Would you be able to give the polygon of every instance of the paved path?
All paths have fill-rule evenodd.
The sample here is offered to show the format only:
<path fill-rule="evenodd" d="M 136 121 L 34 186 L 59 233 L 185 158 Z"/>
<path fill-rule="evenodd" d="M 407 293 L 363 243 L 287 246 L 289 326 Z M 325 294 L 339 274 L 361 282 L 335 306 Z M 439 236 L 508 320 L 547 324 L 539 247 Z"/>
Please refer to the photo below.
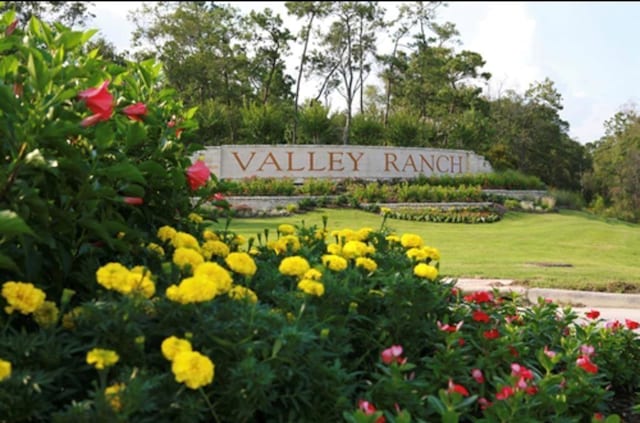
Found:
<path fill-rule="evenodd" d="M 470 292 L 497 289 L 503 293 L 515 292 L 525 297 L 532 302 L 537 302 L 539 297 L 548 298 L 561 305 L 569 305 L 580 317 L 592 310 L 598 310 L 604 323 L 617 320 L 623 324 L 626 318 L 640 323 L 640 294 L 622 294 L 543 288 L 526 287 L 515 284 L 512 280 L 498 279 L 477 279 L 459 278 L 455 285 L 464 292 Z M 636 330 L 640 334 L 640 329 Z"/>

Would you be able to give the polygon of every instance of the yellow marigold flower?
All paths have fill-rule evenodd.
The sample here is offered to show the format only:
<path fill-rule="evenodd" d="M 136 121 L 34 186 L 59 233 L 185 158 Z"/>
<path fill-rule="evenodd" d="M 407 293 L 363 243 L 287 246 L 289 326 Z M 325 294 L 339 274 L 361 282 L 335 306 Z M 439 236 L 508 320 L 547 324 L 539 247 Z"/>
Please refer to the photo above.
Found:
<path fill-rule="evenodd" d="M 348 264 L 346 259 L 340 256 L 336 255 L 323 255 L 321 259 L 323 264 L 331 270 L 336 271 L 342 271 L 346 269 Z"/>
<path fill-rule="evenodd" d="M 295 233 L 295 228 L 293 225 L 287 224 L 282 224 L 278 226 L 278 232 L 284 235 L 291 235 Z"/>
<path fill-rule="evenodd" d="M 31 283 L 9 281 L 4 283 L 2 289 L 2 295 L 6 300 L 8 304 L 4 311 L 8 314 L 14 313 L 12 311 L 17 311 L 25 315 L 32 313 L 42 306 L 47 295 L 41 289 L 37 288 Z"/>
<path fill-rule="evenodd" d="M 192 249 L 184 247 L 181 247 L 176 249 L 173 255 L 173 261 L 179 268 L 184 270 L 188 264 L 192 271 L 205 261 L 204 260 L 203 256 L 198 252 Z"/>
<path fill-rule="evenodd" d="M 171 242 L 177 233 L 177 232 L 173 227 L 169 226 L 163 226 L 157 230 L 157 238 L 164 242 Z"/>
<path fill-rule="evenodd" d="M 259 254 L 260 252 L 257 247 L 253 247 L 249 250 L 249 254 L 253 256 L 255 256 Z"/>
<path fill-rule="evenodd" d="M 111 262 L 99 268 L 96 272 L 96 279 L 98 283 L 107 289 L 112 290 L 126 286 L 128 277 L 129 271 L 124 265 L 115 262 Z"/>
<path fill-rule="evenodd" d="M 310 269 L 304 274 L 302 279 L 306 279 L 318 281 L 322 278 L 322 274 L 323 273 L 316 269 L 311 268 L 313 269 Z"/>
<path fill-rule="evenodd" d="M 142 266 L 137 266 L 130 270 L 128 281 L 131 288 L 131 292 L 141 293 L 145 298 L 151 298 L 155 293 L 155 285 L 152 279 L 152 275 L 149 270 Z"/>
<path fill-rule="evenodd" d="M 279 272 L 284 275 L 300 277 L 304 275 L 310 268 L 308 261 L 304 258 L 299 256 L 294 256 L 290 257 L 287 257 L 282 260 L 279 266 Z"/>
<path fill-rule="evenodd" d="M 210 259 L 214 256 L 222 257 L 223 258 L 227 256 L 230 252 L 230 248 L 226 244 L 221 241 L 213 240 L 206 241 L 202 246 L 202 252 L 205 258 Z"/>
<path fill-rule="evenodd" d="M 198 241 L 194 236 L 188 233 L 184 232 L 177 232 L 172 240 L 172 244 L 176 249 L 181 248 L 187 248 L 192 249 L 198 251 L 200 248 Z"/>
<path fill-rule="evenodd" d="M 117 383 L 110 386 L 105 389 L 104 393 L 107 400 L 113 410 L 117 412 L 122 409 L 121 394 L 125 389 L 125 384 L 121 383 Z"/>
<path fill-rule="evenodd" d="M 336 231 L 332 231 L 332 236 L 336 238 L 338 242 L 338 243 L 342 244 L 349 241 L 354 240 L 359 240 L 359 236 L 357 232 L 351 229 L 346 228 L 341 230 Z"/>
<path fill-rule="evenodd" d="M 197 224 L 202 223 L 204 220 L 202 216 L 196 213 L 191 213 L 188 215 L 188 219 L 193 222 Z"/>
<path fill-rule="evenodd" d="M 237 273 L 248 276 L 252 276 L 256 273 L 257 269 L 255 262 L 252 257 L 248 254 L 243 252 L 233 252 L 228 255 L 225 259 L 226 264 L 228 265 L 231 270 Z"/>
<path fill-rule="evenodd" d="M 83 308 L 79 306 L 72 309 L 72 310 L 62 316 L 62 325 L 65 329 L 70 330 L 76 329 L 75 328 L 76 321 L 82 313 Z"/>
<path fill-rule="evenodd" d="M 440 259 L 440 253 L 438 249 L 433 247 L 425 247 L 428 251 L 428 257 L 432 259 L 432 260 L 439 261 Z"/>
<path fill-rule="evenodd" d="M 48 327 L 56 324 L 58 320 L 59 314 L 59 310 L 55 302 L 49 301 L 45 301 L 33 314 L 34 319 L 40 327 Z"/>
<path fill-rule="evenodd" d="M 95 348 L 87 353 L 86 359 L 87 363 L 94 366 L 95 368 L 100 370 L 113 365 L 119 360 L 119 356 L 115 351 L 106 349 Z"/>
<path fill-rule="evenodd" d="M 216 263 L 210 262 L 205 262 L 197 267 L 194 272 L 194 277 L 205 277 L 211 280 L 216 286 L 217 291 L 216 295 L 228 292 L 231 288 L 233 281 L 229 271 Z"/>
<path fill-rule="evenodd" d="M 237 234 L 231 242 L 237 246 L 244 245 L 242 244 L 246 243 L 246 239 L 244 236 Z"/>
<path fill-rule="evenodd" d="M 182 293 L 177 285 L 173 284 L 168 287 L 165 292 L 166 297 L 170 300 L 175 302 L 184 303 L 182 296 Z"/>
<path fill-rule="evenodd" d="M 365 257 L 358 257 L 356 260 L 356 267 L 360 267 L 363 268 L 369 272 L 374 272 L 377 268 L 377 263 L 373 260 L 369 258 Z"/>
<path fill-rule="evenodd" d="M 298 283 L 297 287 L 302 291 L 307 294 L 317 296 L 322 296 L 324 293 L 324 285 L 319 282 L 311 280 L 303 279 Z"/>
<path fill-rule="evenodd" d="M 218 235 L 214 232 L 210 230 L 204 230 L 203 233 L 203 237 L 205 241 L 219 241 L 220 239 Z"/>
<path fill-rule="evenodd" d="M 161 257 L 164 257 L 165 253 L 164 249 L 159 245 L 155 243 L 151 242 L 147 244 L 146 248 L 154 252 Z"/>
<path fill-rule="evenodd" d="M 248 299 L 248 301 L 255 304 L 258 300 L 258 298 L 254 291 L 245 287 L 239 285 L 235 285 L 237 286 L 232 287 L 228 294 L 231 298 L 237 300 L 241 300 Z"/>
<path fill-rule="evenodd" d="M 418 263 L 414 268 L 414 274 L 419 277 L 431 280 L 432 281 L 436 279 L 438 275 L 438 269 L 433 266 L 423 263 Z"/>
<path fill-rule="evenodd" d="M 318 240 L 324 240 L 328 234 L 328 231 L 324 229 L 317 229 L 314 234 L 314 238 Z"/>
<path fill-rule="evenodd" d="M 175 301 L 177 301 L 183 304 L 210 301 L 219 293 L 217 283 L 205 276 L 195 276 L 193 277 L 183 279 L 178 287 L 177 298 Z M 167 297 L 171 300 L 175 300 L 170 297 L 169 291 L 167 291 Z"/>
<path fill-rule="evenodd" d="M 336 243 L 332 243 L 327 245 L 327 251 L 329 254 L 336 255 L 342 255 L 342 247 L 341 245 Z"/>
<path fill-rule="evenodd" d="M 12 372 L 12 366 L 11 362 L 1 359 L 0 360 L 0 381 L 4 380 L 10 377 Z"/>
<path fill-rule="evenodd" d="M 385 239 L 390 243 L 400 243 L 401 241 L 400 237 L 396 235 L 388 235 Z"/>
<path fill-rule="evenodd" d="M 369 227 L 366 227 L 359 229 L 356 234 L 356 238 L 355 240 L 361 241 L 365 241 L 373 231 L 373 229 Z"/>
<path fill-rule="evenodd" d="M 391 213 L 393 211 L 390 208 L 386 207 L 381 207 L 380 212 L 381 214 L 386 216 L 387 215 Z"/>
<path fill-rule="evenodd" d="M 188 340 L 179 338 L 175 336 L 170 336 L 164 340 L 161 344 L 161 350 L 164 357 L 169 361 L 173 361 L 177 354 L 183 352 L 192 351 L 192 345 Z"/>
<path fill-rule="evenodd" d="M 296 252 L 301 248 L 301 244 L 299 238 L 294 235 L 288 235 L 281 237 L 278 241 L 281 247 L 283 252 L 287 251 Z"/>
<path fill-rule="evenodd" d="M 363 257 L 371 252 L 372 248 L 363 242 L 361 241 L 349 241 L 342 247 L 342 255 L 346 258 L 350 258 Z"/>
<path fill-rule="evenodd" d="M 426 260 L 427 256 L 427 251 L 423 248 L 414 248 L 407 249 L 406 253 L 407 257 L 413 260 L 418 261 L 422 261 Z"/>
<path fill-rule="evenodd" d="M 195 351 L 185 351 L 176 355 L 172 364 L 172 371 L 175 376 L 175 380 L 180 383 L 184 383 L 188 387 L 194 390 L 206 385 L 212 383 L 214 376 L 214 365 L 209 358 Z"/>
<path fill-rule="evenodd" d="M 400 241 L 401 241 L 401 245 L 406 248 L 419 248 L 423 246 L 424 242 L 422 238 L 419 235 L 408 233 L 402 235 Z"/>

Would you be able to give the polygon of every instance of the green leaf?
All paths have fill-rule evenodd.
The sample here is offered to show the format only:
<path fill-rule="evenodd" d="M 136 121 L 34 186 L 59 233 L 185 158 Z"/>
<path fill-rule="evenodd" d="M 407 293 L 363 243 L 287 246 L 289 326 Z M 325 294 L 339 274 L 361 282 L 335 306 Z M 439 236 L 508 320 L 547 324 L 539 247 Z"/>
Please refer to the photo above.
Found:
<path fill-rule="evenodd" d="M 0 77 L 4 79 L 8 75 L 12 75 L 16 73 L 18 69 L 19 65 L 19 61 L 17 60 L 15 56 L 11 55 L 12 56 L 5 56 L 0 62 Z"/>
<path fill-rule="evenodd" d="M 105 149 L 109 148 L 112 144 L 115 137 L 112 129 L 110 125 L 104 124 L 98 124 L 96 128 L 94 142 L 96 146 L 100 149 Z"/>
<path fill-rule="evenodd" d="M 13 271 L 17 273 L 21 273 L 20 269 L 18 267 L 12 259 L 0 253 L 0 268 L 9 270 Z"/>
<path fill-rule="evenodd" d="M 8 112 L 15 113 L 15 108 L 16 106 L 15 101 L 15 97 L 13 93 L 13 89 L 5 84 L 0 83 L 0 109 Z"/>
<path fill-rule="evenodd" d="M 7 236 L 13 236 L 22 234 L 35 235 L 29 226 L 25 223 L 23 219 L 18 216 L 15 212 L 7 210 L 2 210 L 0 213 L 0 234 Z"/>
<path fill-rule="evenodd" d="M 155 161 L 147 161 L 140 164 L 139 167 L 140 170 L 145 173 L 149 176 L 153 178 L 158 178 L 166 176 L 166 169 L 161 165 Z"/>
<path fill-rule="evenodd" d="M 59 43 L 67 50 L 71 50 L 75 48 L 83 43 L 84 34 L 81 32 L 73 32 L 69 31 L 71 32 L 66 32 L 62 33 L 58 40 Z"/>
<path fill-rule="evenodd" d="M 459 419 L 459 417 L 457 413 L 453 411 L 449 410 L 446 410 L 444 414 L 442 416 L 442 423 L 458 423 Z"/>
<path fill-rule="evenodd" d="M 428 402 L 435 410 L 438 414 L 443 415 L 446 411 L 446 409 L 444 405 L 439 399 L 432 395 L 429 395 L 427 398 Z"/>
<path fill-rule="evenodd" d="M 146 185 L 146 181 L 144 177 L 140 171 L 137 167 L 129 163 L 125 162 L 121 162 L 100 170 L 98 174 L 105 176 L 111 179 L 120 179 L 137 183 L 144 185 Z"/>
<path fill-rule="evenodd" d="M 147 137 L 146 127 L 139 122 L 135 122 L 128 126 L 127 134 L 126 139 L 126 145 L 128 149 L 134 148 L 144 141 Z"/>
<path fill-rule="evenodd" d="M 184 114 L 185 120 L 191 120 L 195 115 L 198 109 L 198 107 L 193 107 L 189 109 L 188 109 L 185 114 L 185 116 Z"/>
<path fill-rule="evenodd" d="M 81 218 L 78 222 L 81 226 L 89 230 L 91 233 L 107 243 L 112 248 L 112 239 L 105 227 L 105 226 L 101 225 L 98 221 L 90 218 Z"/>

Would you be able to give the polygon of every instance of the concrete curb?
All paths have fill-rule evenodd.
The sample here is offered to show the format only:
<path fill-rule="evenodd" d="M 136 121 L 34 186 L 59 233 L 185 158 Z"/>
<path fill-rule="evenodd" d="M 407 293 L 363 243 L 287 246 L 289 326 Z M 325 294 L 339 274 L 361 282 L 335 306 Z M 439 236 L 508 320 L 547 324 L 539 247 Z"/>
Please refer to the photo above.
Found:
<path fill-rule="evenodd" d="M 449 278 L 444 281 L 450 282 L 454 281 L 456 287 L 460 288 L 463 292 L 490 291 L 495 289 L 504 294 L 515 293 L 524 297 L 531 302 L 537 302 L 540 297 L 550 299 L 558 303 L 575 307 L 579 307 L 640 309 L 640 294 L 621 294 L 546 288 L 539 288 L 519 286 L 511 280 L 499 279 L 487 279 Z"/>

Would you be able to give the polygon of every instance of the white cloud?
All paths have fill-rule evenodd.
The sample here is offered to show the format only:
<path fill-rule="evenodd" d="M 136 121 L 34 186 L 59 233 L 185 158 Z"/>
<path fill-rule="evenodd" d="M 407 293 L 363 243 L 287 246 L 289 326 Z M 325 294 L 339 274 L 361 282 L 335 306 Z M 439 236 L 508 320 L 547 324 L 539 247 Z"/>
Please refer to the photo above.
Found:
<path fill-rule="evenodd" d="M 128 20 L 128 15 L 129 11 L 140 8 L 144 2 L 138 1 L 118 2 L 120 1 L 107 1 L 105 2 L 96 2 L 92 12 L 97 16 L 87 23 L 87 28 L 94 28 L 100 30 L 99 34 L 114 45 L 118 51 L 128 50 L 131 51 L 131 42 L 132 34 L 135 29 L 135 25 Z"/>

